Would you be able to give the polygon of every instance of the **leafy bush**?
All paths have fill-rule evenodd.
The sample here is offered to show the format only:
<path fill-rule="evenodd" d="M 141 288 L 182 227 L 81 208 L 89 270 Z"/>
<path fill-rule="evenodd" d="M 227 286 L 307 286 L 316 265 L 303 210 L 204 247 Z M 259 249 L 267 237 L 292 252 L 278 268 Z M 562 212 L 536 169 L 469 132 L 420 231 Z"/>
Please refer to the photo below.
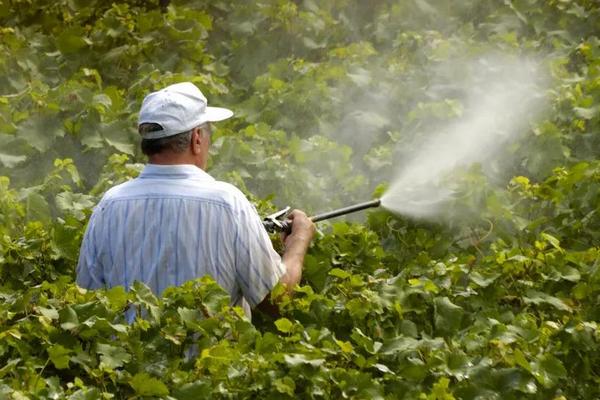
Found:
<path fill-rule="evenodd" d="M 3 398 L 234 398 L 555 399 L 600 397 L 599 300 L 600 167 L 598 138 L 600 53 L 597 26 L 600 7 L 592 0 L 548 1 L 539 0 L 436 2 L 430 0 L 351 2 L 343 0 L 308 1 L 266 0 L 241 5 L 220 1 L 101 2 L 4 0 L 0 2 L 0 106 L 0 246 L 0 393 Z M 213 104 L 234 108 L 237 118 L 218 125 L 213 140 L 211 174 L 240 186 L 264 214 L 288 203 L 314 212 L 383 194 L 396 164 L 414 152 L 419 139 L 455 120 L 462 113 L 461 86 L 466 71 L 448 64 L 491 52 L 540 57 L 549 72 L 549 113 L 522 129 L 531 131 L 495 158 L 512 160 L 500 177 L 491 178 L 475 165 L 460 172 L 459 196 L 449 207 L 451 219 L 426 222 L 375 210 L 366 221 L 324 222 L 306 258 L 303 284 L 293 298 L 284 298 L 278 319 L 256 313 L 251 324 L 207 276 L 155 297 L 144 285 L 96 291 L 84 291 L 72 283 L 80 242 L 90 210 L 107 188 L 137 175 L 144 160 L 136 146 L 135 119 L 141 99 L 150 90 L 184 79 L 198 84 Z M 132 324 L 126 323 L 126 315 L 138 315 Z"/>

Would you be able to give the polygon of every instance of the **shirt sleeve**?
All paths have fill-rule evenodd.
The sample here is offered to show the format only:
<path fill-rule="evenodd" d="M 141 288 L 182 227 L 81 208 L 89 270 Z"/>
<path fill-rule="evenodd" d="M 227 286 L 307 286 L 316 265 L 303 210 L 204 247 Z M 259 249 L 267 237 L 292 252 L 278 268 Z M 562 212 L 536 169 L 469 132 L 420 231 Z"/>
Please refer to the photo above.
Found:
<path fill-rule="evenodd" d="M 79 287 L 90 289 L 96 289 L 105 287 L 102 270 L 99 259 L 97 255 L 97 245 L 96 241 L 98 226 L 98 220 L 96 210 L 89 221 L 81 246 L 76 273 L 76 282 Z"/>
<path fill-rule="evenodd" d="M 248 205 L 241 210 L 235 236 L 235 274 L 244 297 L 253 309 L 261 302 L 279 281 L 286 271 L 280 256 L 274 249 L 270 239 L 255 209 L 246 201 Z"/>

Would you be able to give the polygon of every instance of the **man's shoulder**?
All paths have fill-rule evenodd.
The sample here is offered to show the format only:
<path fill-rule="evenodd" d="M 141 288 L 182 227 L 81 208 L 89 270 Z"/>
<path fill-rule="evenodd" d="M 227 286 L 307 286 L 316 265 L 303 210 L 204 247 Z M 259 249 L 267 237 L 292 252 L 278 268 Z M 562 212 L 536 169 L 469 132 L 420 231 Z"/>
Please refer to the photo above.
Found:
<path fill-rule="evenodd" d="M 236 198 L 241 198 L 246 199 L 246 196 L 235 186 L 227 182 L 215 180 L 213 183 L 214 185 L 215 190 L 221 191 L 224 194 L 229 195 Z"/>
<path fill-rule="evenodd" d="M 240 189 L 233 185 L 229 183 L 221 181 L 214 181 L 215 191 L 220 193 L 231 205 L 238 209 L 244 209 L 248 207 L 252 207 L 250 202 Z"/>
<path fill-rule="evenodd" d="M 128 187 L 133 185 L 137 178 L 135 178 L 128 181 L 126 181 L 111 187 L 106 191 L 102 197 L 102 201 L 107 201 L 120 195 L 127 192 Z"/>
<path fill-rule="evenodd" d="M 114 186 L 106 191 L 101 201 L 104 204 L 119 200 L 147 198 L 174 197 L 192 201 L 205 201 L 217 203 L 226 206 L 233 211 L 244 211 L 253 207 L 242 191 L 232 184 L 222 181 L 217 180 L 205 181 L 181 180 L 171 180 L 163 182 L 160 184 L 146 180 L 136 178 L 129 181 Z"/>

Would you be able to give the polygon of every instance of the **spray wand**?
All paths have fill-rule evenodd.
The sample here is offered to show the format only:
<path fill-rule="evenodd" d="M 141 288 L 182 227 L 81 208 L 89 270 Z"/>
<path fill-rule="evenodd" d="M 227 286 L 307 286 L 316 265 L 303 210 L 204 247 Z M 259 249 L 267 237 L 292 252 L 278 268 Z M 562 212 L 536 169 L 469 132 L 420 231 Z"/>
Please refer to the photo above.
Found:
<path fill-rule="evenodd" d="M 264 218 L 263 223 L 264 227 L 269 233 L 280 232 L 290 233 L 292 226 L 291 221 L 283 219 L 286 217 L 290 209 L 289 206 L 281 210 Z M 378 207 L 382 204 L 380 199 L 376 199 L 371 201 L 361 203 L 323 213 L 310 217 L 313 222 L 317 222 L 366 209 L 369 208 Z"/>

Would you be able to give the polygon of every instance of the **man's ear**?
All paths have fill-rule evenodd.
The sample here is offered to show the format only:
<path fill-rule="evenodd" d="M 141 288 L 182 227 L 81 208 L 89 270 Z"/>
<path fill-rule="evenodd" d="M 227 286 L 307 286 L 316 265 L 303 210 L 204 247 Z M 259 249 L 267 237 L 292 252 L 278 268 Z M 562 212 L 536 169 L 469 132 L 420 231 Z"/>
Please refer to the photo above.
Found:
<path fill-rule="evenodd" d="M 193 154 L 198 154 L 201 152 L 202 144 L 203 140 L 205 140 L 203 136 L 202 132 L 200 128 L 196 127 L 197 128 L 193 128 L 192 132 L 191 143 L 191 149 Z"/>

